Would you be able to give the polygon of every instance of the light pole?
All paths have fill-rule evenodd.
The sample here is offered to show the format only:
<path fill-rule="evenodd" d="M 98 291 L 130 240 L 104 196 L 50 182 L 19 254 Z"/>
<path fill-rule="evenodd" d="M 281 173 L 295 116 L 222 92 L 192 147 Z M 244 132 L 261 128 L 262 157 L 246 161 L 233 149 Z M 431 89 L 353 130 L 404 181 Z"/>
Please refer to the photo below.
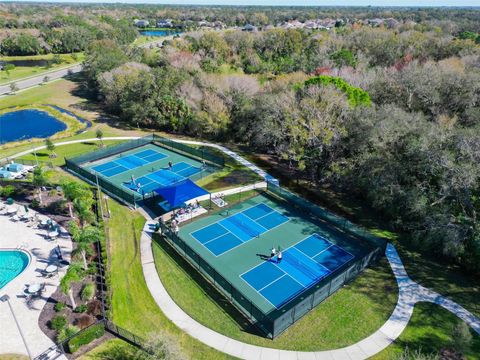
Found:
<path fill-rule="evenodd" d="M 0 301 L 5 302 L 7 303 L 9 307 L 16 324 L 20 334 L 23 341 L 29 357 L 31 359 L 33 359 L 32 355 L 29 348 L 28 347 L 26 340 L 16 317 L 12 307 L 9 301 L 10 297 L 7 295 L 3 295 L 5 296 L 0 297 Z"/>

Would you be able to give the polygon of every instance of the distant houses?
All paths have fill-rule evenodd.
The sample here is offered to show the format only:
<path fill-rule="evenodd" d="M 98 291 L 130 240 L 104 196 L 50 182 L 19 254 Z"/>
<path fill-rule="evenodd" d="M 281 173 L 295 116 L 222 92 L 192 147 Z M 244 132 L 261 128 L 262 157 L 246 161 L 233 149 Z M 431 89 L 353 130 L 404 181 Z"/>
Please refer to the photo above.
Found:
<path fill-rule="evenodd" d="M 260 27 L 248 23 L 243 26 L 228 27 L 232 29 L 240 29 L 246 32 L 256 32 L 260 30 L 268 30 L 276 28 L 291 29 L 322 30 L 329 30 L 336 27 L 351 26 L 359 26 L 382 27 L 394 29 L 402 25 L 412 25 L 407 22 L 402 22 L 390 17 L 391 18 L 369 18 L 365 19 L 345 18 L 334 18 L 312 19 L 306 20 L 302 22 L 296 19 L 290 20 L 274 25 L 271 24 Z M 188 29 L 199 28 L 205 30 L 223 30 L 228 28 L 227 25 L 221 21 L 210 21 L 204 20 L 196 21 L 190 20 L 176 21 L 173 19 L 157 19 L 154 26 L 158 28 L 190 28 Z M 134 25 L 140 28 L 145 28 L 150 26 L 150 21 L 145 19 L 134 19 Z"/>
<path fill-rule="evenodd" d="M 134 25 L 137 27 L 141 28 L 145 28 L 150 26 L 150 22 L 147 20 L 139 19 L 135 19 L 134 21 Z"/>
<path fill-rule="evenodd" d="M 171 28 L 175 27 L 174 22 L 174 20 L 170 19 L 160 19 L 162 20 L 157 20 L 156 24 L 157 28 Z"/>

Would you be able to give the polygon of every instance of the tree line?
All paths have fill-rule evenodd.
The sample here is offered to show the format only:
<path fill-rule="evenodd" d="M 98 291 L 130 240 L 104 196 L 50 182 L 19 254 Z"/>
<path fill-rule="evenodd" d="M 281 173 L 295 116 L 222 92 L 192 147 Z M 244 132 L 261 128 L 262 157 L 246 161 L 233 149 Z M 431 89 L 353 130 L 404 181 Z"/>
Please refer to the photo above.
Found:
<path fill-rule="evenodd" d="M 278 29 L 252 34 L 238 31 L 190 33 L 167 44 L 160 50 L 125 48 L 111 40 L 100 40 L 90 44 L 86 50 L 85 73 L 89 88 L 102 100 L 106 110 L 128 124 L 217 140 L 246 144 L 256 151 L 270 153 L 299 173 L 301 177 L 319 186 L 326 185 L 355 194 L 384 216 L 396 230 L 409 234 L 420 247 L 459 264 L 471 272 L 480 272 L 480 225 L 476 214 L 480 208 L 480 106 L 480 49 L 473 39 L 460 39 L 437 32 L 421 32 L 410 30 L 401 33 L 384 29 L 361 28 L 356 30 L 328 32 L 310 32 Z M 359 89 L 368 101 L 352 102 L 347 91 Z"/>

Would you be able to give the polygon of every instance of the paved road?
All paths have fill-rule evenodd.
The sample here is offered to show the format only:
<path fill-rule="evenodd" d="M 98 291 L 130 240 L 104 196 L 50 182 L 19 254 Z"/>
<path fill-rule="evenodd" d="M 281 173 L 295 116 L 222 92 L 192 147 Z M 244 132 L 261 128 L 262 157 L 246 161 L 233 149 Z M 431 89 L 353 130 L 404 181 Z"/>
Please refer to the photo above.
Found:
<path fill-rule="evenodd" d="M 24 79 L 20 79 L 16 81 L 13 81 L 17 86 L 19 90 L 21 90 L 38 85 L 42 83 L 45 76 L 49 77 L 50 81 L 55 80 L 61 78 L 65 76 L 70 72 L 75 73 L 81 71 L 81 64 L 78 64 L 68 67 L 56 70 L 52 70 L 51 72 L 44 73 L 40 75 Z M 0 85 L 0 96 L 8 94 L 12 91 L 10 89 L 10 84 L 6 84 L 4 85 Z"/>

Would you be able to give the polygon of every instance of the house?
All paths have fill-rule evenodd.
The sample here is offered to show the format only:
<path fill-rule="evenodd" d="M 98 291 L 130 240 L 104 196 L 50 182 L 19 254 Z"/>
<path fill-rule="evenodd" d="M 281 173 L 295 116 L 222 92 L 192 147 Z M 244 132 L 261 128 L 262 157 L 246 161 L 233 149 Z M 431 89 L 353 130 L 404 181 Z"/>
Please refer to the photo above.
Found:
<path fill-rule="evenodd" d="M 383 25 L 384 24 L 384 20 L 379 18 L 376 18 L 372 19 L 368 19 L 368 24 L 372 26 L 373 27 L 379 27 Z"/>
<path fill-rule="evenodd" d="M 160 19 L 162 20 L 157 20 L 156 24 L 157 28 L 170 28 L 174 27 L 173 20 L 171 19 Z"/>
<path fill-rule="evenodd" d="M 135 19 L 134 21 L 134 25 L 140 28 L 144 28 L 149 26 L 150 24 L 148 20 L 143 20 Z"/>
<path fill-rule="evenodd" d="M 400 22 L 393 18 L 386 18 L 384 22 L 385 26 L 390 29 L 394 29 L 398 27 L 400 24 Z"/>
<path fill-rule="evenodd" d="M 242 31 L 253 32 L 257 32 L 258 30 L 256 26 L 250 24 L 246 24 L 243 28 Z"/>

